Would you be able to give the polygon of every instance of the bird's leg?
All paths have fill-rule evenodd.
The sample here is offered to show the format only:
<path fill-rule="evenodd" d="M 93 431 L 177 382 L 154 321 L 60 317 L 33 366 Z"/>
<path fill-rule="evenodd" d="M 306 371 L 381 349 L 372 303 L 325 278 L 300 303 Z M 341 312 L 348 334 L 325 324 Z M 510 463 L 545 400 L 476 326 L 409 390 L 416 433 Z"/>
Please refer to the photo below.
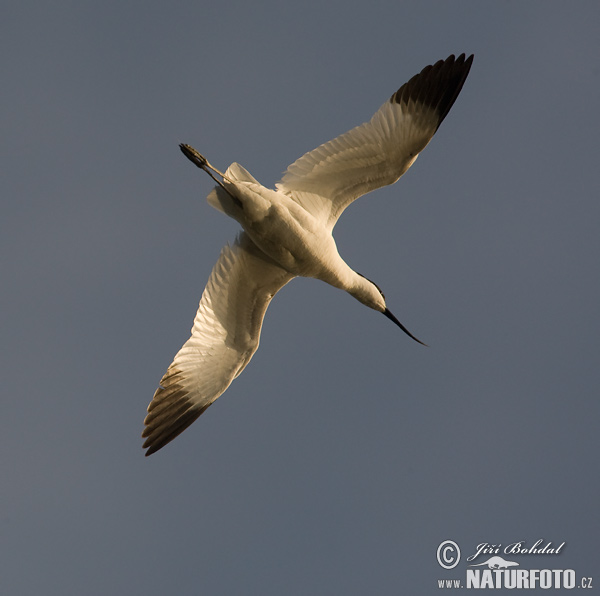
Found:
<path fill-rule="evenodd" d="M 224 179 L 227 179 L 225 175 L 210 164 L 204 156 L 202 155 L 195 149 L 189 145 L 185 144 L 180 144 L 180 148 L 184 155 L 198 167 L 206 171 L 210 174 L 207 170 L 211 170 L 220 176 Z"/>
<path fill-rule="evenodd" d="M 184 155 L 198 167 L 205 171 L 209 176 L 227 192 L 238 206 L 242 207 L 241 201 L 229 191 L 229 189 L 224 185 L 222 181 L 215 177 L 212 172 L 214 172 L 224 180 L 231 182 L 224 174 L 212 166 L 203 155 L 202 155 L 195 149 L 189 145 L 181 143 L 180 148 Z"/>

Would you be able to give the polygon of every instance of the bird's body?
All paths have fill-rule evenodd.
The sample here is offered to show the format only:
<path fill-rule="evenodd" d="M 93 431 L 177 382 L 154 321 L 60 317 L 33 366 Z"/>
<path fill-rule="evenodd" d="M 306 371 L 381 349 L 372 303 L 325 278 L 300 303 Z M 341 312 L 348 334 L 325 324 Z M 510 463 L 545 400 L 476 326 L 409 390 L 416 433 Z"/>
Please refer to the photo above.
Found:
<path fill-rule="evenodd" d="M 413 163 L 430 140 L 456 99 L 468 74 L 473 57 L 465 58 L 464 54 L 457 59 L 453 56 L 426 68 L 404 85 L 378 110 L 370 121 L 304 155 L 290 166 L 274 191 L 262 186 L 240 164 L 233 163 L 223 175 L 194 149 L 187 145 L 180 146 L 188 158 L 211 175 L 219 183 L 208 196 L 209 203 L 240 223 L 243 229 L 233 245 L 224 248 L 211 274 L 201 299 L 190 337 L 178 353 L 164 376 L 148 408 L 144 431 L 146 456 L 157 451 L 183 431 L 222 393 L 247 365 L 258 346 L 263 318 L 268 304 L 278 290 L 295 277 L 313 277 L 346 291 L 366 306 L 383 313 L 416 340 L 387 309 L 384 296 L 377 286 L 348 266 L 338 253 L 332 230 L 343 210 L 358 197 L 372 190 L 395 182 Z"/>
<path fill-rule="evenodd" d="M 374 301 L 381 304 L 381 296 L 378 291 L 372 292 L 373 285 L 351 269 L 339 255 L 334 238 L 322 219 L 316 217 L 284 193 L 266 188 L 254 181 L 247 181 L 249 174 L 238 164 L 233 164 L 224 175 L 224 187 L 217 186 L 209 196 L 209 202 L 238 221 L 250 239 L 261 251 L 294 277 L 298 276 L 315 278 L 352 293 L 361 289 L 367 294 L 374 294 Z"/>

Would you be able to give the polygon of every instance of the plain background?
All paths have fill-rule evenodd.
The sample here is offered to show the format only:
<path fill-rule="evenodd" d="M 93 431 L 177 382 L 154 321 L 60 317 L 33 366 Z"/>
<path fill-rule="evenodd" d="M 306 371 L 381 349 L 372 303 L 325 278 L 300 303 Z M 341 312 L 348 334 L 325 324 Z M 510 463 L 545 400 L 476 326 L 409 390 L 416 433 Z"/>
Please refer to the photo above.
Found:
<path fill-rule="evenodd" d="M 368 1 L 223 1 L 215 2 L 7 2 L 1 14 L 2 114 L 1 320 L 3 385 L 0 591 L 6 595 L 127 594 L 434 594 L 438 578 L 465 577 L 466 562 L 450 573 L 436 563 L 436 547 L 445 539 L 457 541 L 466 557 L 480 543 L 567 542 L 559 557 L 518 557 L 521 567 L 571 568 L 598 581 L 600 324 L 598 143 L 600 94 L 600 5 L 596 2 Z M 242 376 L 190 429 L 160 453 L 144 459 L 140 436 L 145 409 L 171 359 L 188 336 L 201 292 L 223 244 L 234 239 L 238 226 L 205 203 L 213 182 L 180 154 L 178 142 L 191 143 L 221 169 L 236 160 L 269 187 L 295 158 L 367 119 L 397 88 L 428 64 L 460 52 L 475 53 L 474 66 L 458 100 L 428 148 L 401 182 L 357 201 L 334 229 L 339 250 L 350 265 L 383 287 L 390 309 L 429 349 L 414 343 L 389 321 L 339 291 L 313 280 L 293 280 L 274 300 L 267 315 L 259 351 Z"/>

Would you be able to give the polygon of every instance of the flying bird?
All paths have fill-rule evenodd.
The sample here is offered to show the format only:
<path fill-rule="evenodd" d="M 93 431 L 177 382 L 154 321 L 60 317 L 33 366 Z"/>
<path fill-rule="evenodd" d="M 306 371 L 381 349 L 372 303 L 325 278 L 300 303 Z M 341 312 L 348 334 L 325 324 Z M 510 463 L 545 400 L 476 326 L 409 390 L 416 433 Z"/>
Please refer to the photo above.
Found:
<path fill-rule="evenodd" d="M 191 146 L 183 144 L 179 147 L 191 161 L 218 182 L 207 198 L 209 204 L 238 221 L 243 229 L 232 245 L 224 247 L 204 289 L 189 338 L 176 355 L 149 404 L 143 433 L 146 456 L 158 451 L 192 424 L 229 386 L 248 364 L 258 347 L 263 318 L 270 301 L 283 286 L 296 276 L 316 278 L 345 291 L 365 305 L 382 313 L 412 338 L 420 343 L 387 308 L 385 297 L 377 285 L 350 268 L 338 253 L 332 232 L 340 215 L 355 199 L 378 188 L 394 183 L 406 172 L 429 142 L 450 110 L 461 90 L 471 68 L 473 57 L 462 54 L 456 59 L 454 55 L 426 67 L 406 83 L 365 123 L 307 153 L 291 164 L 273 190 L 263 186 L 239 164 L 234 163 L 222 174 Z"/>

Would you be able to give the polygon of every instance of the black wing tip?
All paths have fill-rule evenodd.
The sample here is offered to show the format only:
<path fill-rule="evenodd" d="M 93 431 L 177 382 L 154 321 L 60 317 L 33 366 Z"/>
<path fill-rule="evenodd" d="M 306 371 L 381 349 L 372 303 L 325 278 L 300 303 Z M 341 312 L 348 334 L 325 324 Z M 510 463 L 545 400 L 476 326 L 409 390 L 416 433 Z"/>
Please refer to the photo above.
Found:
<path fill-rule="evenodd" d="M 144 455 L 147 457 L 155 453 L 163 447 L 161 446 L 152 446 L 148 448 Z"/>
<path fill-rule="evenodd" d="M 146 439 L 141 448 L 146 449 L 145 457 L 149 456 L 161 449 L 177 437 L 185 430 L 208 408 L 209 404 L 200 407 L 196 405 L 183 394 L 179 383 L 174 383 L 168 387 L 159 386 L 151 403 L 148 408 L 148 414 L 144 421 L 145 427 L 142 433 L 142 438 Z"/>
<path fill-rule="evenodd" d="M 464 52 L 457 57 L 453 54 L 444 60 L 440 60 L 423 68 L 421 72 L 415 75 L 396 92 L 389 100 L 393 103 L 401 103 L 406 104 L 411 100 L 416 103 L 421 103 L 438 111 L 438 128 L 450 110 L 463 87 L 473 62 L 474 53 L 467 57 Z"/>
<path fill-rule="evenodd" d="M 146 440 L 141 448 L 148 450 L 144 454 L 147 457 L 158 451 L 176 438 L 194 422 L 205 410 L 208 406 L 199 409 L 193 408 L 188 410 L 173 420 L 164 423 L 152 429 L 147 426 L 142 435 Z"/>

